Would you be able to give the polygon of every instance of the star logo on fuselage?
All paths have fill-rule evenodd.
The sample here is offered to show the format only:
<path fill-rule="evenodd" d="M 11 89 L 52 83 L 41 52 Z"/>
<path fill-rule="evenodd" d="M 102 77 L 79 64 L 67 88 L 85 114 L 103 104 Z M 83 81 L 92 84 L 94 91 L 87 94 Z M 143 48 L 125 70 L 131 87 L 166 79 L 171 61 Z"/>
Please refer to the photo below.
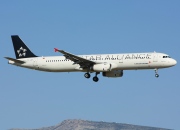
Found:
<path fill-rule="evenodd" d="M 19 50 L 17 50 L 17 52 L 19 55 L 19 57 L 23 57 L 21 56 L 25 57 L 26 56 L 26 52 L 27 50 L 22 47 L 21 46 Z"/>

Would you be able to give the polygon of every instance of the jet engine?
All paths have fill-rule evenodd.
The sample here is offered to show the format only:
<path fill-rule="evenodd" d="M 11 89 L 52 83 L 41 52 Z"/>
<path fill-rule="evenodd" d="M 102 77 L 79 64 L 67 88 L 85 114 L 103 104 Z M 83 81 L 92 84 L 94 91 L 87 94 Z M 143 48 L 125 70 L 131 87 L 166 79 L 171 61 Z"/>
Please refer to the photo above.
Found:
<path fill-rule="evenodd" d="M 123 75 L 123 70 L 114 70 L 112 71 L 108 72 L 104 72 L 101 74 L 105 77 L 122 77 Z"/>

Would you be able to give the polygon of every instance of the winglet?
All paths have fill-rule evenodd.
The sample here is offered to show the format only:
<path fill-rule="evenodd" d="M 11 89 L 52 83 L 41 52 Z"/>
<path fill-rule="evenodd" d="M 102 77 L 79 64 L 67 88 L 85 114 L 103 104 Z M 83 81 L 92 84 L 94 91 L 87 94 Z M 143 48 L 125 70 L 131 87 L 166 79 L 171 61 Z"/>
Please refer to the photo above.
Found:
<path fill-rule="evenodd" d="M 59 50 L 56 48 L 54 48 L 54 51 L 57 52 Z"/>

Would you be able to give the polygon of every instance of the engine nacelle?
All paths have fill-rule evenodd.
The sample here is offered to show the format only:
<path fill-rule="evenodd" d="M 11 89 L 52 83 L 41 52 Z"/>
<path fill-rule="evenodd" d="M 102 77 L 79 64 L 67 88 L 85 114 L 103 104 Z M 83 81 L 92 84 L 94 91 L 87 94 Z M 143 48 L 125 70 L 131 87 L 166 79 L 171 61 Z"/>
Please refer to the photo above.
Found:
<path fill-rule="evenodd" d="M 123 75 L 123 70 L 112 70 L 114 71 L 107 72 L 103 72 L 102 75 L 106 77 L 122 77 Z"/>
<path fill-rule="evenodd" d="M 101 64 L 95 64 L 92 68 L 93 71 L 100 72 L 107 72 L 111 70 L 111 64 L 105 63 Z"/>

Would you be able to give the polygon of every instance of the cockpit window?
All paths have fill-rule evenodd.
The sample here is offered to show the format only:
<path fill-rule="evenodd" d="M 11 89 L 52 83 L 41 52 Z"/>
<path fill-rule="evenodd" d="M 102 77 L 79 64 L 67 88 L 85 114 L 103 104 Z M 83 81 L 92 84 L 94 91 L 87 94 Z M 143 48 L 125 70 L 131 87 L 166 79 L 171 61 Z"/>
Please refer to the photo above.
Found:
<path fill-rule="evenodd" d="M 163 58 L 172 58 L 169 56 L 163 56 Z"/>

